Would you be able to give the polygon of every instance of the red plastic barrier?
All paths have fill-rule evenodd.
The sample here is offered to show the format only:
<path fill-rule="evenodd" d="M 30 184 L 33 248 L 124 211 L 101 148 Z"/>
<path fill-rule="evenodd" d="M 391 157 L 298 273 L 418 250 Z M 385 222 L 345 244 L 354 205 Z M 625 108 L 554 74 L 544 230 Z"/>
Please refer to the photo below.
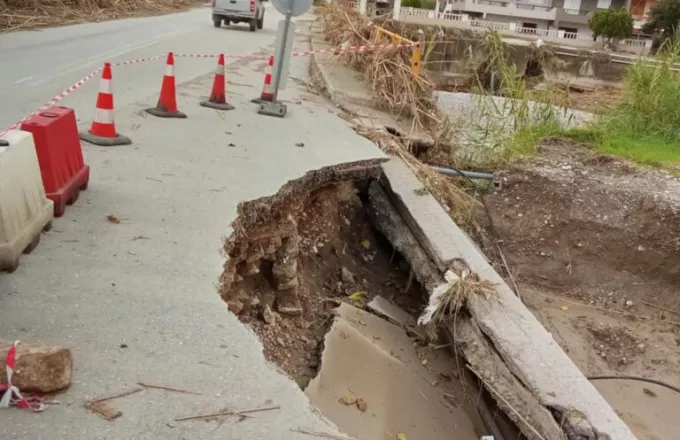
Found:
<path fill-rule="evenodd" d="M 63 215 L 66 205 L 72 205 L 78 198 L 80 190 L 86 190 L 89 182 L 89 166 L 85 165 L 82 152 L 75 115 L 73 109 L 59 106 L 50 108 L 29 118 L 22 124 L 21 129 L 33 133 L 39 164 L 47 198 L 54 202 L 54 214 L 56 218 Z"/>

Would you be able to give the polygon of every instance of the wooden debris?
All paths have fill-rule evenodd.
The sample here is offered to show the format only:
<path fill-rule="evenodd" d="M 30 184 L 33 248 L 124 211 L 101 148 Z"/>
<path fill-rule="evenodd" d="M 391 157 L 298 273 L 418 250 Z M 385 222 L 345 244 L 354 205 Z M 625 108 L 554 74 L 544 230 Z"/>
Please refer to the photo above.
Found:
<path fill-rule="evenodd" d="M 112 420 L 122 415 L 122 412 L 112 407 L 105 401 L 95 401 L 91 402 L 86 402 L 86 408 L 102 417 L 107 420 Z"/>
<path fill-rule="evenodd" d="M 159 385 L 152 384 L 140 382 L 137 384 L 145 388 L 158 389 L 163 390 L 180 393 L 184 394 L 201 395 L 201 393 L 194 392 L 176 388 Z"/>
<path fill-rule="evenodd" d="M 353 440 L 351 438 L 323 432 L 315 431 L 310 429 L 304 428 L 298 428 L 296 429 L 291 429 L 291 431 L 300 433 L 321 438 L 324 438 L 332 440 Z"/>
<path fill-rule="evenodd" d="M 209 414 L 200 415 L 177 418 L 173 420 L 178 421 L 182 421 L 202 419 L 204 420 L 209 419 L 213 419 L 221 417 L 230 416 L 242 416 L 246 415 L 250 413 L 275 410 L 281 409 L 279 405 L 273 406 L 260 408 L 237 411 L 225 411 Z"/>

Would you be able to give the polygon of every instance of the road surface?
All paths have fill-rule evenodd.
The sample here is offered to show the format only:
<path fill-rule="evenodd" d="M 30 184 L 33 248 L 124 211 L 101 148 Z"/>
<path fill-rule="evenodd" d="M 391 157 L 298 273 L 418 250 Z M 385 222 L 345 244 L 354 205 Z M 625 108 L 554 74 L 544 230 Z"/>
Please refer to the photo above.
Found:
<path fill-rule="evenodd" d="M 277 21 L 282 18 L 270 4 L 266 3 L 264 29 L 249 33 L 247 24 L 233 25 L 218 29 L 213 27 L 209 8 L 201 8 L 178 14 L 86 24 L 57 28 L 11 33 L 0 36 L 0 132 L 33 111 L 56 95 L 108 61 L 114 63 L 139 58 L 166 54 L 170 51 L 177 53 L 219 53 L 243 55 L 255 52 L 274 43 Z M 115 106 L 123 106 L 142 96 L 158 92 L 164 70 L 163 59 L 154 62 L 117 67 L 113 72 Z M 74 108 L 81 119 L 85 120 L 93 113 L 99 78 L 95 78 L 77 92 L 63 100 L 62 104 Z M 178 82 L 187 81 L 214 68 L 216 59 L 191 59 L 177 58 L 175 72 Z"/>
<path fill-rule="evenodd" d="M 178 108 L 189 115 L 185 120 L 156 119 L 142 111 L 157 101 L 163 67 L 162 62 L 132 65 L 114 70 L 117 129 L 134 140 L 130 147 L 100 147 L 84 144 L 84 156 L 92 171 L 89 187 L 54 225 L 31 254 L 23 257 L 16 273 L 0 275 L 0 337 L 71 346 L 76 367 L 72 388 L 57 397 L 63 403 L 37 415 L 17 409 L 0 411 L 0 440 L 181 440 L 185 439 L 302 440 L 310 438 L 293 430 L 302 427 L 339 435 L 339 431 L 312 408 L 297 385 L 265 361 L 258 338 L 231 314 L 215 289 L 223 267 L 222 239 L 230 234 L 239 201 L 274 195 L 284 183 L 324 166 L 385 157 L 374 144 L 354 133 L 326 102 L 292 80 L 281 96 L 290 104 L 286 119 L 258 115 L 250 99 L 260 94 L 265 61 L 243 61 L 228 67 L 228 99 L 237 109 L 223 114 L 197 105 L 209 92 L 216 60 L 178 59 Z M 108 59 L 114 62 L 166 52 L 250 53 L 273 43 L 277 14 L 269 6 L 263 32 L 249 33 L 246 28 L 214 29 L 207 9 L 160 17 L 128 20 L 0 36 L 0 113 L 3 126 L 11 124 Z M 84 409 L 86 400 L 116 394 L 135 387 L 139 380 L 192 391 L 201 395 L 149 390 L 110 402 L 123 416 L 108 422 Z M 246 420 L 176 422 L 175 418 L 232 409 L 247 409 L 280 404 L 280 409 L 258 413 Z M 63 101 L 77 110 L 83 128 L 88 126 L 96 95 L 96 82 Z M 306 80 L 308 57 L 292 61 L 290 75 Z M 106 220 L 110 214 L 121 220 L 117 225 Z M 298 41 L 297 51 L 310 46 Z"/>

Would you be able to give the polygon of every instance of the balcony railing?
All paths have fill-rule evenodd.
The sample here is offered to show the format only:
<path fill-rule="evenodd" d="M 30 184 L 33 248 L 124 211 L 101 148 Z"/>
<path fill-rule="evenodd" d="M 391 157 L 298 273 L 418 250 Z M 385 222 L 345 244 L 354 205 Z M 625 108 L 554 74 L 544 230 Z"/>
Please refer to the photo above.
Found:
<path fill-rule="evenodd" d="M 463 25 L 499 31 L 500 32 L 521 35 L 528 35 L 545 38 L 575 40 L 593 42 L 592 36 L 586 34 L 569 32 L 553 29 L 542 29 L 523 27 L 518 23 L 500 22 L 473 19 L 467 14 L 443 13 L 432 10 L 407 7 L 401 8 L 401 13 L 404 18 L 409 17 L 424 19 L 433 19 L 457 22 L 459 26 Z M 651 40 L 632 38 L 619 41 L 619 44 L 638 49 L 642 49 L 651 47 Z M 498 3 L 509 3 L 505 2 L 492 0 L 477 0 L 477 2 Z"/>

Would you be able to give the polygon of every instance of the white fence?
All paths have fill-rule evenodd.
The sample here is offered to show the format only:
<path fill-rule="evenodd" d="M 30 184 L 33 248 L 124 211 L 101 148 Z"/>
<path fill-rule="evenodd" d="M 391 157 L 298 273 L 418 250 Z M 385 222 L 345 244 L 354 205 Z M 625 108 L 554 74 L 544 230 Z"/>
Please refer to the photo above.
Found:
<path fill-rule="evenodd" d="M 553 29 L 541 29 L 522 27 L 519 23 L 497 22 L 473 19 L 466 14 L 461 14 L 437 12 L 433 10 L 407 7 L 403 7 L 400 12 L 402 17 L 411 17 L 421 19 L 426 19 L 450 21 L 469 26 L 483 28 L 523 36 L 532 35 L 541 38 L 546 38 L 561 39 L 594 42 L 592 36 L 586 34 L 582 34 Z M 652 41 L 648 39 L 627 39 L 619 41 L 619 44 L 631 47 L 638 52 L 651 48 Z"/>

